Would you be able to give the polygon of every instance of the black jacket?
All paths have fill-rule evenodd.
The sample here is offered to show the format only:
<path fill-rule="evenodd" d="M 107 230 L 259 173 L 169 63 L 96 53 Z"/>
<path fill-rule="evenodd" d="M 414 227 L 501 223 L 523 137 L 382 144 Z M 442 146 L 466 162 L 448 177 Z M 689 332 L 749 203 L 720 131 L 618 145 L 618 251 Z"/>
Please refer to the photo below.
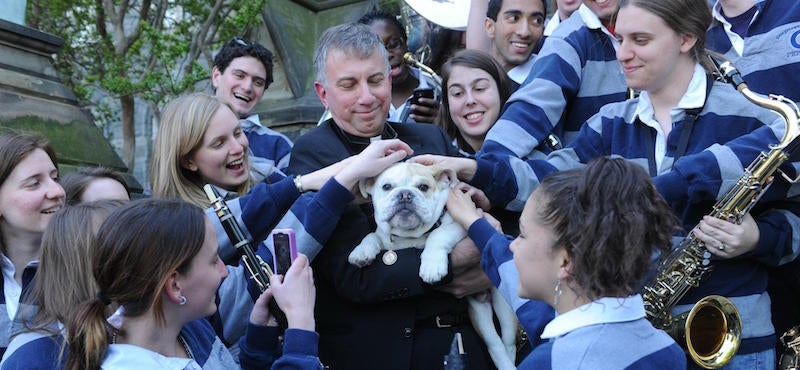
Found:
<path fill-rule="evenodd" d="M 388 266 L 381 262 L 381 255 L 369 266 L 362 268 L 355 267 L 348 262 L 348 255 L 362 239 L 376 228 L 371 204 L 358 206 L 351 204 L 342 216 L 335 231 L 313 262 L 317 291 L 316 312 L 317 330 L 320 334 L 320 357 L 323 363 L 333 369 L 355 370 L 360 369 L 442 369 L 444 356 L 448 353 L 454 332 L 462 332 L 471 370 L 488 368 L 485 349 L 469 323 L 466 313 L 466 301 L 438 291 L 418 277 L 421 250 L 411 249 L 397 251 L 398 258 L 395 264 Z M 296 174 L 308 173 L 360 152 L 369 143 L 368 139 L 356 138 L 345 133 L 330 119 L 297 140 L 292 153 L 289 171 Z M 386 139 L 395 137 L 404 141 L 414 150 L 414 154 L 440 154 L 458 156 L 458 150 L 451 145 L 451 140 L 438 126 L 425 124 L 387 124 L 382 136 Z M 452 328 L 436 328 L 435 321 L 437 316 L 443 321 L 452 320 L 457 324 Z"/>

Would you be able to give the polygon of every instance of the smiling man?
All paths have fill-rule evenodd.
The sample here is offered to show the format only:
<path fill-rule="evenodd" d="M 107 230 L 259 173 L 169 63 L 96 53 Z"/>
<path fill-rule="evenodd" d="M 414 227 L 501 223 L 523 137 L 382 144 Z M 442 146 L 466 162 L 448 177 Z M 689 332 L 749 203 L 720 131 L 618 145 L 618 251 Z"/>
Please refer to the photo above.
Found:
<path fill-rule="evenodd" d="M 289 164 L 292 142 L 284 135 L 262 125 L 257 114 L 251 114 L 254 109 L 273 80 L 273 54 L 257 42 L 251 42 L 235 37 L 222 46 L 214 59 L 211 80 L 217 97 L 230 106 L 239 118 L 244 132 L 249 141 L 252 176 L 259 181 L 269 176 L 277 169 L 284 173 Z"/>
<path fill-rule="evenodd" d="M 490 287 L 480 268 L 480 255 L 472 242 L 466 239 L 459 243 L 450 255 L 450 272 L 440 284 L 427 284 L 419 276 L 421 249 L 411 248 L 396 251 L 393 262 L 383 259 L 383 253 L 369 266 L 360 268 L 348 263 L 349 253 L 376 227 L 372 205 L 352 202 L 344 212 L 332 235 L 313 262 L 318 308 L 315 317 L 320 338 L 319 346 L 321 362 L 333 369 L 366 370 L 379 368 L 384 370 L 439 369 L 457 331 L 461 334 L 462 342 L 468 358 L 466 370 L 490 368 L 484 347 L 467 318 L 467 301 L 461 298 L 466 292 Z M 363 24 L 349 23 L 329 28 L 320 37 L 314 56 L 316 73 L 315 91 L 332 117 L 296 140 L 291 160 L 290 172 L 300 174 L 308 173 L 360 152 L 372 141 L 393 138 L 403 140 L 418 154 L 459 155 L 449 138 L 438 125 L 409 123 L 399 124 L 387 122 L 391 93 L 390 63 L 384 43 L 371 27 Z M 454 288 L 459 285 L 465 289 L 459 292 Z"/>
<path fill-rule="evenodd" d="M 521 84 L 527 76 L 532 66 L 534 57 L 543 34 L 546 8 L 545 0 L 489 0 L 485 24 L 486 34 L 492 41 L 491 54 L 503 67 L 509 75 L 517 84 Z"/>

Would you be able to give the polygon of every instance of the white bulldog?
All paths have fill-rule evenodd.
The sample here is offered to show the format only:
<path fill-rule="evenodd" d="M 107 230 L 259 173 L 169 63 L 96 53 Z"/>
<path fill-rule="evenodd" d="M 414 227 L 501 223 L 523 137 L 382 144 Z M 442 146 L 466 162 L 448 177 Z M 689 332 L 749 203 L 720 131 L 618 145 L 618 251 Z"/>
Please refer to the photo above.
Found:
<path fill-rule="evenodd" d="M 466 237 L 466 230 L 451 217 L 445 208 L 450 189 L 457 184 L 457 176 L 452 170 L 412 163 L 402 162 L 389 167 L 375 178 L 363 180 L 358 184 L 363 197 L 372 199 L 377 230 L 367 235 L 348 257 L 348 262 L 360 268 L 371 264 L 382 250 L 387 250 L 382 259 L 384 264 L 391 265 L 398 259 L 394 251 L 407 248 L 423 248 L 419 273 L 420 278 L 427 283 L 439 282 L 448 272 L 448 255 L 459 241 Z M 482 292 L 482 297 L 469 297 L 469 315 L 475 329 L 486 343 L 493 361 L 499 370 L 514 369 L 517 321 L 514 311 L 502 298 L 498 291 L 493 288 L 489 295 Z M 500 321 L 502 340 L 495 329 L 492 315 L 493 308 Z"/>
<path fill-rule="evenodd" d="M 456 176 L 452 170 L 444 170 L 413 163 L 398 163 L 388 168 L 377 177 L 360 182 L 359 186 L 364 197 L 371 197 L 373 203 L 377 230 L 367 235 L 362 241 L 350 254 L 348 259 L 351 264 L 361 267 L 371 264 L 382 250 L 388 251 L 384 256 L 384 263 L 391 265 L 396 259 L 396 255 L 393 251 L 413 247 L 423 249 L 419 274 L 423 281 L 430 283 L 439 282 L 448 272 L 448 255 L 458 241 L 466 237 L 466 232 L 444 209 L 451 186 L 455 184 Z"/>

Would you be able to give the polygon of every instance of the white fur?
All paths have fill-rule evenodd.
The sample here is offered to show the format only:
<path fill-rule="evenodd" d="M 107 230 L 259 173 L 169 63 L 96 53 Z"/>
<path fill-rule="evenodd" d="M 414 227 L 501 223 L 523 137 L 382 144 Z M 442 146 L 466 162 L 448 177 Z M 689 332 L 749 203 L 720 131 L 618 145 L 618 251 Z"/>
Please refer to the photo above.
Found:
<path fill-rule="evenodd" d="M 442 213 L 451 187 L 455 186 L 456 178 L 454 171 L 408 163 L 398 163 L 387 169 L 375 178 L 360 182 L 359 186 L 363 195 L 371 197 L 374 206 L 377 230 L 367 235 L 348 257 L 348 261 L 355 266 L 363 267 L 371 264 L 382 250 L 398 250 L 408 248 L 423 248 L 419 275 L 426 283 L 434 283 L 440 280 L 447 274 L 449 254 L 457 243 L 466 236 L 466 230 L 446 212 Z M 487 345 L 490 355 L 498 370 L 515 369 L 514 363 L 516 352 L 515 342 L 518 324 L 515 313 L 495 288 L 491 288 L 491 296 L 484 293 L 482 297 L 469 297 L 469 315 L 475 329 Z M 500 323 L 502 338 L 496 333 L 491 309 L 494 309 Z M 440 225 L 428 233 L 431 228 L 440 221 Z"/>

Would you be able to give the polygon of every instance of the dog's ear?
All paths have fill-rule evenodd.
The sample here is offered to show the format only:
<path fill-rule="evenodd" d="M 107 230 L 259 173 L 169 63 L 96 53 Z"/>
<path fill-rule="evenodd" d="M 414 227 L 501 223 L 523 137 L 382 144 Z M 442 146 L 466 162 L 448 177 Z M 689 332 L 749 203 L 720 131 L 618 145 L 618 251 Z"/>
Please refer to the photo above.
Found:
<path fill-rule="evenodd" d="M 373 189 L 376 179 L 375 177 L 371 177 L 373 178 L 360 179 L 358 183 L 359 188 L 361 195 L 364 199 L 369 200 L 372 193 L 373 193 Z"/>
<path fill-rule="evenodd" d="M 440 188 L 453 188 L 458 184 L 458 179 L 456 173 L 453 169 L 449 168 L 444 168 L 436 166 L 431 166 L 430 168 L 434 173 L 434 177 L 438 183 Z"/>

